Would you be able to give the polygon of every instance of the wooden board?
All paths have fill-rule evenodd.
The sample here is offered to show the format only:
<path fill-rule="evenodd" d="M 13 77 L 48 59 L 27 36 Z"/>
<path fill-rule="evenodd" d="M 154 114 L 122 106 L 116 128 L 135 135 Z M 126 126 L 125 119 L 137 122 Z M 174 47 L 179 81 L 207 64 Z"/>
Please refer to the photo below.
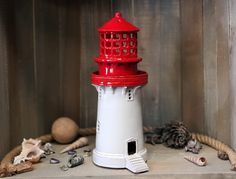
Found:
<path fill-rule="evenodd" d="M 11 44 L 14 48 L 13 57 L 9 62 L 10 66 L 9 65 L 10 74 L 9 72 L 10 104 L 11 140 L 11 147 L 13 147 L 21 142 L 23 138 L 36 137 L 40 128 L 40 124 L 38 120 L 38 115 L 36 91 L 35 66 L 35 59 L 34 32 L 34 28 L 32 24 L 33 20 L 33 2 L 29 1 L 23 1 L 21 2 L 17 1 L 13 4 L 14 12 L 17 10 L 18 13 L 13 13 L 15 21 L 14 28 L 18 30 L 15 31 L 14 38 Z M 24 6 L 20 5 L 24 2 Z"/>
<path fill-rule="evenodd" d="M 166 1 L 161 1 L 160 8 L 161 12 L 160 17 L 161 17 L 160 30 L 160 70 L 158 73 L 157 78 L 160 78 L 160 84 L 159 82 L 160 90 L 159 96 L 160 102 L 160 119 L 163 124 L 173 120 L 182 121 L 181 102 L 181 48 L 180 29 L 181 31 L 180 7 L 179 0 L 168 0 Z"/>
<path fill-rule="evenodd" d="M 9 29 L 9 7 L 11 4 L 6 1 L 1 1 L 0 4 L 0 56 L 0 113 L 1 117 L 0 122 L 0 127 L 1 133 L 0 131 L 1 136 L 0 149 L 0 158 L 4 157 L 3 156 L 8 150 L 10 146 L 10 127 L 9 108 L 9 94 L 8 73 L 8 61 L 10 57 L 10 52 L 8 48 L 9 43 L 7 38 L 9 38 L 7 34 Z"/>
<path fill-rule="evenodd" d="M 108 20 L 111 16 L 111 6 L 110 1 L 88 0 L 90 1 L 84 1 L 81 4 L 79 11 L 80 11 L 80 38 L 81 36 L 80 44 L 81 42 L 80 49 L 81 49 L 80 54 L 80 70 L 79 68 L 80 74 L 80 109 L 79 122 L 80 126 L 96 126 L 97 102 L 97 92 L 95 88 L 91 84 L 91 73 L 97 70 L 97 65 L 94 60 L 96 56 L 99 56 L 99 36 L 97 30 L 98 27 L 102 26 L 104 22 Z M 99 15 L 103 12 L 101 16 Z"/>
<path fill-rule="evenodd" d="M 34 165 L 34 169 L 33 171 L 13 176 L 13 178 L 23 179 L 36 179 L 40 178 L 45 179 L 58 179 L 56 178 L 73 179 L 80 178 L 84 179 L 88 178 L 97 179 L 103 178 L 116 179 L 124 178 L 122 179 L 131 179 L 136 178 L 147 179 L 187 179 L 191 178 L 198 179 L 207 179 L 211 178 L 218 179 L 231 179 L 235 178 L 235 171 L 231 171 L 230 168 L 231 167 L 229 161 L 225 161 L 221 160 L 216 157 L 216 151 L 209 147 L 204 145 L 201 151 L 202 155 L 207 158 L 208 162 L 207 166 L 200 167 L 182 158 L 186 155 L 197 156 L 194 154 L 187 153 L 183 150 L 176 150 L 168 148 L 161 144 L 157 145 L 146 144 L 145 146 L 148 150 L 147 159 L 147 164 L 149 168 L 148 172 L 138 174 L 134 174 L 126 169 L 114 169 L 110 168 L 100 167 L 96 165 L 92 162 L 92 156 L 84 157 L 84 164 L 73 168 L 71 168 L 67 171 L 62 171 L 59 167 L 63 165 L 69 158 L 68 154 L 59 154 L 59 151 L 63 149 L 66 146 L 54 144 L 53 147 L 56 153 L 46 157 L 39 163 Z M 78 149 L 76 150 L 80 155 L 84 155 L 83 149 L 94 148 L 94 138 L 90 136 L 89 141 L 91 141 L 89 146 Z M 50 164 L 49 160 L 51 157 L 59 159 L 62 162 L 58 164 Z"/>
<path fill-rule="evenodd" d="M 236 109 L 236 93 L 235 95 L 236 87 L 236 59 L 236 32 L 235 34 L 236 28 L 236 3 L 234 0 L 230 0 L 229 2 L 230 20 L 230 24 L 229 33 L 230 31 L 229 42 L 231 51 L 230 54 L 230 72 L 231 90 L 231 102 L 232 102 L 230 107 L 231 111 L 231 125 L 230 129 L 231 133 L 231 142 L 234 147 L 235 150 L 236 148 Z"/>
<path fill-rule="evenodd" d="M 182 67 L 181 65 L 182 73 L 182 115 L 184 123 L 189 127 L 191 131 L 203 132 L 205 131 L 204 124 L 204 93 L 203 89 L 204 85 L 203 70 L 202 45 L 202 1 L 188 0 L 189 1 L 181 0 L 181 30 L 182 42 L 181 48 L 182 62 Z"/>
<path fill-rule="evenodd" d="M 204 62 L 203 60 L 204 66 L 204 95 L 205 101 L 204 105 L 205 113 L 204 111 L 205 117 L 205 128 L 209 130 L 205 131 L 209 135 L 216 137 L 217 133 L 217 124 L 218 116 L 217 112 L 218 108 L 218 89 L 217 70 L 218 66 L 217 61 L 217 42 L 216 21 L 217 21 L 216 16 L 216 6 L 215 1 L 211 0 L 205 0 L 207 1 L 203 1 L 203 56 Z"/>
<path fill-rule="evenodd" d="M 229 56 L 230 52 L 229 45 L 229 12 L 228 5 L 229 7 L 228 1 L 224 2 L 220 1 L 221 0 L 216 0 L 216 14 L 217 22 L 216 26 L 217 32 L 217 63 L 218 67 L 217 71 L 218 85 L 218 120 L 216 121 L 217 127 L 218 130 L 223 128 L 225 132 L 217 132 L 217 136 L 215 137 L 219 138 L 225 142 L 225 143 L 230 144 L 230 136 L 231 132 L 230 129 L 231 123 L 230 119 L 231 111 L 231 105 L 230 82 L 230 65 Z"/>
<path fill-rule="evenodd" d="M 161 86 L 160 81 L 160 52 L 161 44 L 160 46 L 161 38 L 160 33 L 161 29 L 160 24 L 161 20 L 160 15 L 160 1 L 151 0 L 153 1 L 145 1 L 143 4 L 142 1 L 138 1 L 133 5 L 134 11 L 134 24 L 141 29 L 138 35 L 138 52 L 139 56 L 143 58 L 143 60 L 138 66 L 139 68 L 148 72 L 148 84 L 142 88 L 142 100 L 143 98 L 142 105 L 143 109 L 144 125 L 151 126 L 158 126 L 162 125 L 161 121 L 160 106 L 161 106 L 160 101 L 160 90 Z"/>
<path fill-rule="evenodd" d="M 229 79 L 230 81 L 229 50 L 228 42 L 229 34 L 229 19 L 228 6 L 229 6 L 227 2 L 208 0 L 210 1 L 204 1 L 204 6 L 203 15 L 204 19 L 203 24 L 203 43 L 204 51 L 203 49 L 204 69 L 205 107 L 205 126 L 206 132 L 210 135 L 220 139 L 229 144 L 230 144 L 230 124 L 231 126 L 230 117 L 231 112 L 230 85 Z M 224 132 L 219 132 L 220 127 L 224 129 Z"/>

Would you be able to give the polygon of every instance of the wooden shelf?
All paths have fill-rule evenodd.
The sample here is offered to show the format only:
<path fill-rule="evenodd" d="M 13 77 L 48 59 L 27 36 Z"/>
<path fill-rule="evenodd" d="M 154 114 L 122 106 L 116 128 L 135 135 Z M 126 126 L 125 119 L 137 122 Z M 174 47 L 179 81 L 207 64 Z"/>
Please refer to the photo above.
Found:
<path fill-rule="evenodd" d="M 214 150 L 204 145 L 199 155 L 206 157 L 208 161 L 208 165 L 204 167 L 200 167 L 193 164 L 183 159 L 183 155 L 193 155 L 193 154 L 184 152 L 184 150 L 180 150 L 170 149 L 162 145 L 154 145 L 146 144 L 148 152 L 148 165 L 151 171 L 136 175 L 132 173 L 125 169 L 112 169 L 104 168 L 96 166 L 92 163 L 91 157 L 86 157 L 83 165 L 70 169 L 67 171 L 61 171 L 59 167 L 67 160 L 68 156 L 67 154 L 58 155 L 59 151 L 65 146 L 55 144 L 54 147 L 56 153 L 44 159 L 43 158 L 41 163 L 34 165 L 34 170 L 30 172 L 17 175 L 11 178 L 37 179 L 41 178 L 46 179 L 55 179 L 59 178 L 74 179 L 79 177 L 82 178 L 88 177 L 95 178 L 126 178 L 128 179 L 136 177 L 143 178 L 174 179 L 173 178 L 177 179 L 198 178 L 196 179 L 221 178 L 232 178 L 236 177 L 236 173 L 230 170 L 231 167 L 229 161 L 223 161 L 217 158 L 217 152 Z M 94 137 L 90 137 L 91 145 L 77 150 L 77 152 L 83 154 L 83 150 L 86 148 L 94 148 Z M 57 158 L 63 161 L 59 164 L 48 164 L 51 157 Z"/>

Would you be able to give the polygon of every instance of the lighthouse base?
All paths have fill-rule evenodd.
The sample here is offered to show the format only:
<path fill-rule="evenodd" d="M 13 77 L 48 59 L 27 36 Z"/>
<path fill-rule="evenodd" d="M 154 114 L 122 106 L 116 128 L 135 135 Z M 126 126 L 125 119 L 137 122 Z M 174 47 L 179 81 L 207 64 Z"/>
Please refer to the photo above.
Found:
<path fill-rule="evenodd" d="M 146 158 L 147 150 L 145 149 L 139 152 L 132 155 L 127 155 L 113 154 L 109 154 L 100 152 L 95 149 L 93 151 L 93 162 L 97 165 L 102 167 L 113 168 L 126 168 L 132 172 L 135 173 L 139 173 L 143 172 L 148 171 L 148 167 L 146 163 L 145 164 Z"/>

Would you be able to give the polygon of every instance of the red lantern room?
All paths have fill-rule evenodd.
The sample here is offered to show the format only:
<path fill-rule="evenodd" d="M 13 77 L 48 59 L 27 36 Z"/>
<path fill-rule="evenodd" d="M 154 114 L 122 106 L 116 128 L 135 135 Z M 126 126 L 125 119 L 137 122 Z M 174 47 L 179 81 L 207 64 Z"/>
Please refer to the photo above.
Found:
<path fill-rule="evenodd" d="M 92 78 L 92 83 L 96 85 L 115 86 L 130 86 L 145 85 L 147 82 L 147 72 L 137 71 L 137 63 L 143 60 L 137 56 L 137 33 L 139 29 L 128 22 L 122 17 L 121 13 L 117 12 L 114 17 L 98 30 L 100 34 L 100 56 L 96 58 L 96 62 L 98 63 L 99 67 L 99 71 L 93 73 Z"/>

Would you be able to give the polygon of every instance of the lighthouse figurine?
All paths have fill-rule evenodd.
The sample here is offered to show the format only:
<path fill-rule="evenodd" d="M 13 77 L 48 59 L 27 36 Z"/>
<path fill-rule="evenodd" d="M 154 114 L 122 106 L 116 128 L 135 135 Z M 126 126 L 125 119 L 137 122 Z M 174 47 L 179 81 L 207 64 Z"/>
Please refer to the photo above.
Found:
<path fill-rule="evenodd" d="M 93 86 L 95 86 L 98 93 L 97 122 L 96 127 L 96 145 L 93 151 L 93 162 L 99 166 L 111 168 L 126 168 L 134 173 L 138 173 L 148 171 L 148 167 L 146 163 L 147 158 L 146 157 L 147 151 L 144 146 L 143 135 L 141 102 L 141 89 L 146 83 L 147 85 L 148 76 L 146 72 L 138 70 L 137 65 L 142 59 L 137 56 L 137 33 L 139 29 L 128 22 L 122 17 L 121 13 L 117 12 L 114 17 L 100 28 L 98 30 L 100 37 L 100 56 L 95 59 L 100 70 L 92 73 L 91 81 Z"/>

